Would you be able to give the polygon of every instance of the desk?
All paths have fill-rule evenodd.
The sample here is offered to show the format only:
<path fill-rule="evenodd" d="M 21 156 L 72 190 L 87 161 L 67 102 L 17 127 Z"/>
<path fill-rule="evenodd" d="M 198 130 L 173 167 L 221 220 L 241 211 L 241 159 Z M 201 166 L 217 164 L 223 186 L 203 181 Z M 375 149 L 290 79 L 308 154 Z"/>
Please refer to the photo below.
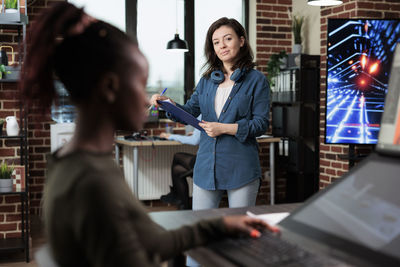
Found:
<path fill-rule="evenodd" d="M 115 159 L 118 165 L 119 162 L 120 148 L 121 145 L 127 151 L 131 148 L 133 154 L 132 159 L 124 158 L 124 168 L 125 178 L 133 191 L 134 195 L 139 198 L 139 157 L 138 153 L 139 147 L 149 147 L 154 146 L 155 148 L 159 147 L 168 146 L 180 146 L 185 147 L 190 150 L 190 146 L 184 145 L 176 141 L 128 141 L 118 137 L 115 141 Z M 280 143 L 278 142 L 282 139 L 278 137 L 268 137 L 264 138 L 257 138 L 257 143 L 270 143 L 270 204 L 274 206 L 275 192 L 275 143 Z M 198 147 L 193 147 L 194 152 L 188 152 L 189 153 L 196 153 Z M 182 150 L 182 152 L 187 152 L 187 151 Z"/>
<path fill-rule="evenodd" d="M 293 204 L 283 204 L 271 206 L 260 206 L 241 208 L 228 208 L 204 210 L 193 211 L 189 210 L 158 212 L 153 212 L 149 213 L 152 220 L 167 230 L 171 230 L 176 229 L 184 225 L 192 224 L 202 219 L 213 218 L 226 215 L 245 214 L 248 210 L 256 214 L 283 212 L 291 212 L 302 204 L 300 203 Z M 206 247 L 200 247 L 188 251 L 187 254 L 192 257 L 201 264 L 208 266 L 221 266 L 227 267 L 229 266 L 234 266 L 224 258 Z"/>

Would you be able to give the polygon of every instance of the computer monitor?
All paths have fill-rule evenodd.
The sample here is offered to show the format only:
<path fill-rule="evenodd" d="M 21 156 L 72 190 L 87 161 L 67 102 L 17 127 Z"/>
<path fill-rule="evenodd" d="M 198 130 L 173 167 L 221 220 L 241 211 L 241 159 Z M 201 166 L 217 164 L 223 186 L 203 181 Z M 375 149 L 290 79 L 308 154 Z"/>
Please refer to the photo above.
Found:
<path fill-rule="evenodd" d="M 392 19 L 328 19 L 327 59 L 326 92 L 325 133 L 325 142 L 331 144 L 376 144 L 377 142 L 388 84 L 395 45 L 400 42 L 400 20 Z"/>

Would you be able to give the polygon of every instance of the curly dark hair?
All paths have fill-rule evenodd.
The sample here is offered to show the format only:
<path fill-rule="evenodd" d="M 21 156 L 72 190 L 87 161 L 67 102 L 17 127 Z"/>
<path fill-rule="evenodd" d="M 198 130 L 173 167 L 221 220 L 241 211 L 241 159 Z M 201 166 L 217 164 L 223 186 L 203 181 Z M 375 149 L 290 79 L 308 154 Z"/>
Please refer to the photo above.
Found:
<path fill-rule="evenodd" d="M 203 77 L 209 78 L 212 72 L 216 70 L 221 70 L 223 66 L 222 62 L 217 56 L 215 52 L 212 40 L 212 36 L 216 30 L 222 26 L 227 26 L 233 29 L 239 38 L 242 37 L 244 38 L 244 45 L 240 49 L 234 64 L 232 67 L 232 71 L 238 68 L 243 69 L 251 69 L 256 65 L 253 61 L 254 57 L 248 39 L 246 32 L 242 25 L 236 20 L 232 18 L 222 17 L 213 23 L 209 28 L 206 37 L 204 52 L 207 60 L 203 67 L 207 70 L 203 73 Z"/>

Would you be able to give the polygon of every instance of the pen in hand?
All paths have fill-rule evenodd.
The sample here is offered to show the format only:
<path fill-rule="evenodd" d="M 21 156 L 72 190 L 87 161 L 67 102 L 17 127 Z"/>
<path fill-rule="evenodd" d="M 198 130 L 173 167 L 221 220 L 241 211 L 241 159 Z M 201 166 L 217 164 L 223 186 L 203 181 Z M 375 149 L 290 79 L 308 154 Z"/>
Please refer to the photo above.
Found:
<path fill-rule="evenodd" d="M 160 96 L 161 96 L 166 92 L 167 88 L 166 88 L 161 92 Z M 155 105 L 151 105 L 148 109 L 149 110 L 151 110 L 154 106 Z"/>

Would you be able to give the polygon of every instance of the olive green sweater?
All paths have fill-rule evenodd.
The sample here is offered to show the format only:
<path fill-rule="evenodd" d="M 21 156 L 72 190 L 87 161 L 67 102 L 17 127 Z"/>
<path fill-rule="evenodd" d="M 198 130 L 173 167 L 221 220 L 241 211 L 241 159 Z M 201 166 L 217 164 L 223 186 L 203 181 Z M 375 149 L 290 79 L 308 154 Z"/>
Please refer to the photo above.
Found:
<path fill-rule="evenodd" d="M 54 154 L 48 158 L 48 174 L 43 199 L 43 208 L 44 218 L 47 235 L 54 258 L 62 266 L 158 266 L 161 261 L 168 259 L 181 252 L 196 246 L 203 245 L 224 235 L 226 230 L 221 219 L 208 220 L 172 231 L 166 231 L 152 221 L 140 201 L 133 196 L 124 179 L 121 171 L 112 159 L 111 154 L 99 154 L 79 151 L 59 158 Z"/>

